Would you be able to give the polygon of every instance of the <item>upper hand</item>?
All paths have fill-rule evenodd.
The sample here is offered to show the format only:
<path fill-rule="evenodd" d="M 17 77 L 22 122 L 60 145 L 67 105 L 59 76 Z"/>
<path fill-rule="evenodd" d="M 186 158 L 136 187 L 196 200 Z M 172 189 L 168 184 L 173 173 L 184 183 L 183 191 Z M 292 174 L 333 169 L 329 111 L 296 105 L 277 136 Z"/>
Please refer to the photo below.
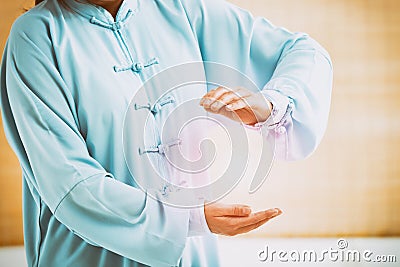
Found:
<path fill-rule="evenodd" d="M 272 108 L 272 104 L 264 98 L 260 92 L 255 93 L 247 89 L 243 88 L 230 89 L 223 87 L 218 87 L 204 95 L 199 104 L 207 111 L 216 114 L 223 115 L 233 120 L 241 122 L 248 125 L 253 125 L 259 122 L 263 122 L 267 120 L 271 113 Z"/>

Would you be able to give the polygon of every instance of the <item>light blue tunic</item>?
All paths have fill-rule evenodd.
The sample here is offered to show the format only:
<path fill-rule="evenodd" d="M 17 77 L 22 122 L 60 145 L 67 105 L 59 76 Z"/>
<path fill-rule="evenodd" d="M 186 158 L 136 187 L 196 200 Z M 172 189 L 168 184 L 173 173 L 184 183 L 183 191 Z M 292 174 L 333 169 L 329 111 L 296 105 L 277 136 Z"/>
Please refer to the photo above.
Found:
<path fill-rule="evenodd" d="M 290 160 L 304 158 L 313 152 L 320 141 L 325 130 L 329 111 L 332 77 L 332 66 L 327 52 L 307 35 L 275 27 L 263 18 L 254 18 L 247 12 L 229 3 L 219 0 L 125 0 L 115 19 L 103 8 L 70 0 L 61 1 L 47 0 L 24 14 L 13 25 L 4 54 L 1 69 L 1 104 L 4 128 L 9 142 L 19 159 L 23 173 L 23 208 L 25 244 L 29 266 L 169 266 L 219 266 L 215 237 L 206 228 L 202 209 L 189 210 L 170 207 L 156 201 L 137 188 L 124 160 L 122 139 L 123 118 L 134 92 L 150 77 L 168 67 L 191 61 L 212 61 L 228 65 L 248 75 L 274 105 L 273 115 L 275 123 L 263 123 L 260 127 L 276 136 L 279 159 Z"/>

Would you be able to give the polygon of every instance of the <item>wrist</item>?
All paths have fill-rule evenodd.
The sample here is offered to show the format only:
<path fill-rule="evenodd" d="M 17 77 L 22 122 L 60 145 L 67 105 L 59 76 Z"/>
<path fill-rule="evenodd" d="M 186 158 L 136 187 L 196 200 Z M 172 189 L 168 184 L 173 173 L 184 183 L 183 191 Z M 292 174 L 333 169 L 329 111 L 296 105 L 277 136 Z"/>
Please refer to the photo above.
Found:
<path fill-rule="evenodd" d="M 273 106 L 273 105 L 270 101 L 266 100 L 267 101 L 261 101 L 264 103 L 262 104 L 263 108 L 259 110 L 261 111 L 253 110 L 250 111 L 253 112 L 255 119 L 254 121 L 245 124 L 248 126 L 253 127 L 254 127 L 258 124 L 262 124 L 267 121 L 270 117 L 272 112 Z M 266 108 L 264 107 L 267 106 Z"/>

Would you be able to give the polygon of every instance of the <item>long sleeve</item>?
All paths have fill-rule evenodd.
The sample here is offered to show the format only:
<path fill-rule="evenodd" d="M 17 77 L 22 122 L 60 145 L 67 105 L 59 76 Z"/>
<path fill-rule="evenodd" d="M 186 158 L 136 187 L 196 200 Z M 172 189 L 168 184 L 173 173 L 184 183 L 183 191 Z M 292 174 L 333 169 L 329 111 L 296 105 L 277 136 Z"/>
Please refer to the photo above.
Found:
<path fill-rule="evenodd" d="M 118 181 L 99 164 L 89 153 L 83 136 L 80 131 L 76 111 L 76 105 L 69 89 L 58 71 L 51 42 L 45 34 L 48 29 L 37 19 L 31 29 L 25 25 L 26 21 L 20 19 L 13 26 L 4 55 L 1 71 L 1 103 L 4 127 L 8 140 L 19 158 L 30 190 L 37 192 L 59 221 L 90 244 L 99 246 L 130 259 L 152 266 L 176 266 L 182 254 L 188 233 L 189 210 L 180 209 L 161 204 L 140 190 Z M 36 31 L 44 34 L 31 34 Z"/>
<path fill-rule="evenodd" d="M 327 123 L 329 113 L 332 82 L 332 64 L 328 54 L 319 44 L 307 35 L 302 33 L 292 33 L 282 28 L 275 27 L 266 19 L 253 17 L 250 13 L 223 0 L 202 0 L 198 1 L 182 0 L 182 4 L 185 9 L 193 31 L 198 41 L 204 61 L 218 62 L 234 68 L 248 76 L 262 92 L 265 98 L 273 104 L 273 110 L 271 120 L 264 124 L 263 130 L 274 136 L 276 141 L 276 157 L 285 160 L 293 160 L 307 157 L 314 151 L 322 139 Z"/>

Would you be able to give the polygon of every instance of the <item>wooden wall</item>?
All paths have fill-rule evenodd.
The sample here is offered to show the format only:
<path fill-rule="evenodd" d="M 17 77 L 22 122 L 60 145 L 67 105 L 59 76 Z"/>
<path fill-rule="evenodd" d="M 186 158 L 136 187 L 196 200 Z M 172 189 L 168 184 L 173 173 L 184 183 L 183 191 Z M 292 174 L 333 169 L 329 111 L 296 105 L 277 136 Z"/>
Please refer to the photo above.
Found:
<path fill-rule="evenodd" d="M 11 245 L 17 245 L 22 244 L 23 240 L 22 225 L 22 215 L 21 211 L 22 207 L 22 198 L 21 194 L 22 188 L 22 176 L 18 161 L 15 155 L 9 146 L 6 140 L 3 129 L 0 133 L 0 246 Z M 27 8 L 31 5 L 31 1 L 19 0 L 3 0 L 0 5 L 0 51 L 2 53 L 12 22 Z M 1 129 L 3 128 L 1 124 Z"/>
<path fill-rule="evenodd" d="M 246 184 L 242 183 L 225 201 L 244 202 L 251 204 L 257 209 L 274 206 L 281 207 L 285 213 L 282 217 L 252 235 L 265 236 L 389 236 L 400 235 L 400 128 L 400 50 L 400 3 L 396 0 L 335 0 L 231 0 L 236 4 L 250 10 L 255 14 L 265 16 L 277 25 L 281 25 L 293 31 L 305 31 L 325 46 L 334 60 L 335 76 L 330 123 L 325 137 L 318 151 L 309 160 L 293 163 L 276 163 L 269 178 L 261 190 L 251 196 L 245 193 Z M 16 158 L 6 142 L 3 131 L 0 132 L 0 245 L 22 244 L 21 191 L 21 174 Z M 31 2 L 19 0 L 3 0 L 0 9 L 0 45 L 1 51 L 12 22 Z"/>

